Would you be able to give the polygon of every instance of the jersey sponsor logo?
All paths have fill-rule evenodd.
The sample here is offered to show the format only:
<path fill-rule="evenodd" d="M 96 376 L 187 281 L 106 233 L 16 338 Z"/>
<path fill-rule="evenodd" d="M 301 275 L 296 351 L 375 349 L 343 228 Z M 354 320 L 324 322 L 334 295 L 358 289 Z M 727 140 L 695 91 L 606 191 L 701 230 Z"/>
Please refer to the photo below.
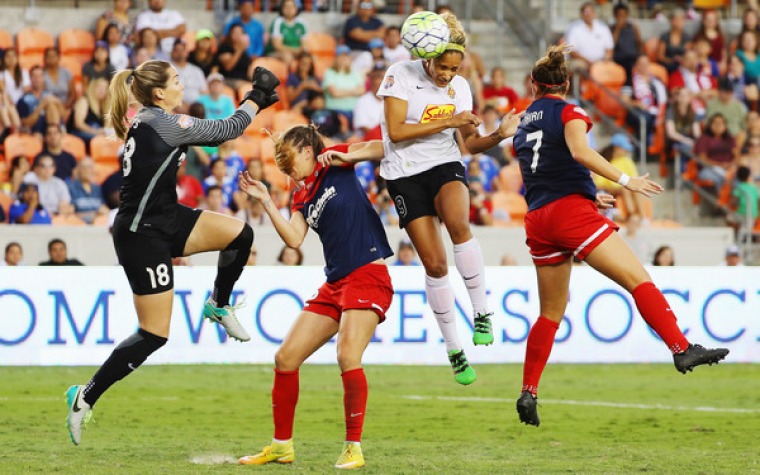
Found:
<path fill-rule="evenodd" d="M 393 74 L 388 76 L 386 76 L 386 79 L 384 85 L 384 89 L 388 89 L 392 87 L 393 86 L 395 82 Z"/>
<path fill-rule="evenodd" d="M 177 121 L 178 125 L 183 129 L 192 127 L 193 125 L 193 120 L 190 116 L 182 114 L 178 116 Z"/>
<path fill-rule="evenodd" d="M 455 99 L 456 97 L 456 92 L 454 88 L 450 85 L 449 84 L 447 92 L 448 96 L 452 99 Z"/>
<path fill-rule="evenodd" d="M 455 106 L 452 104 L 430 104 L 425 109 L 420 120 L 420 123 L 427 123 L 434 120 L 441 120 L 453 117 L 455 110 Z"/>
<path fill-rule="evenodd" d="M 322 195 L 317 199 L 316 203 L 309 206 L 306 221 L 309 226 L 314 229 L 318 228 L 320 218 L 328 202 L 337 195 L 334 185 L 330 187 L 325 189 Z"/>

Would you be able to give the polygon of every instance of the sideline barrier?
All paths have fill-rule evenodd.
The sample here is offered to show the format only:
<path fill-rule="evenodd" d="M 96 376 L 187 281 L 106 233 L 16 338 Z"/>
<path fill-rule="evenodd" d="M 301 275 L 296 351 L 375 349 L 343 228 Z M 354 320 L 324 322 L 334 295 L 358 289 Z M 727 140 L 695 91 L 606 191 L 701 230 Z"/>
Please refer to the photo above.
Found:
<path fill-rule="evenodd" d="M 120 341 L 137 330 L 131 292 L 120 267 L 28 268 L 0 268 L 0 365 L 99 365 Z M 175 268 L 175 295 L 171 335 L 167 345 L 151 357 L 148 363 L 271 363 L 278 345 L 304 303 L 324 280 L 321 267 L 247 267 L 235 290 L 234 298 L 246 298 L 247 306 L 240 311 L 239 318 L 252 335 L 251 342 L 241 343 L 229 340 L 221 327 L 203 320 L 201 312 L 217 270 L 212 267 Z M 679 324 L 690 339 L 706 346 L 722 345 L 731 349 L 730 362 L 760 362 L 760 268 L 691 268 L 649 268 L 679 319 Z M 669 352 L 638 315 L 635 304 L 626 292 L 588 267 L 574 267 L 566 318 L 558 331 L 551 362 L 589 363 L 672 362 Z M 456 290 L 459 332 L 471 363 L 521 363 L 528 329 L 539 313 L 534 269 L 529 267 L 492 267 L 486 268 L 496 341 L 491 347 L 472 347 L 471 339 L 472 326 L 468 296 L 455 268 L 449 273 Z M 363 361 L 368 364 L 448 364 L 435 320 L 425 302 L 423 268 L 390 267 L 396 293 L 385 323 L 380 325 Z M 312 363 L 335 363 L 335 345 L 333 341 L 309 358 Z"/>

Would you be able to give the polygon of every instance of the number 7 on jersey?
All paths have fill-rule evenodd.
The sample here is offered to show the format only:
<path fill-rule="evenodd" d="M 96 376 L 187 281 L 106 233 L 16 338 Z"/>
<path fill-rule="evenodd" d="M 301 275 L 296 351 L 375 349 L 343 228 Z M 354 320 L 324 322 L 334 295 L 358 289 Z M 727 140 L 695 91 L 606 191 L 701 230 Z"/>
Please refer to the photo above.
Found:
<path fill-rule="evenodd" d="M 529 142 L 535 140 L 536 142 L 532 148 L 533 152 L 533 157 L 531 165 L 531 170 L 534 174 L 537 168 L 540 155 L 539 150 L 542 144 L 543 130 L 539 130 L 526 134 L 526 142 Z"/>

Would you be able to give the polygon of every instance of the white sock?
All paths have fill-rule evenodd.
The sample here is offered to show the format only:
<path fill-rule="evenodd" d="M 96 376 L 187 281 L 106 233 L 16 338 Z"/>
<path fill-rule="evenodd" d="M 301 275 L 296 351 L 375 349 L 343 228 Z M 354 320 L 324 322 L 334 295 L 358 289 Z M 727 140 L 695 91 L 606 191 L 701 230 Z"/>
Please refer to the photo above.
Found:
<path fill-rule="evenodd" d="M 463 349 L 458 337 L 456 328 L 455 311 L 455 296 L 452 288 L 449 283 L 448 276 L 437 278 L 426 275 L 425 287 L 428 303 L 432 310 L 436 319 L 442 335 L 444 339 L 447 352 Z"/>
<path fill-rule="evenodd" d="M 278 440 L 280 439 L 272 438 L 273 444 L 284 445 L 289 443 L 293 440 L 292 439 L 282 440 Z"/>
<path fill-rule="evenodd" d="M 489 313 L 487 303 L 484 264 L 481 250 L 478 240 L 473 237 L 470 241 L 453 245 L 455 264 L 459 273 L 462 277 L 470 298 L 473 308 L 475 314 L 484 314 Z"/>
<path fill-rule="evenodd" d="M 345 441 L 346 443 L 351 444 L 357 446 L 361 446 L 361 444 L 360 442 L 352 441 Z"/>

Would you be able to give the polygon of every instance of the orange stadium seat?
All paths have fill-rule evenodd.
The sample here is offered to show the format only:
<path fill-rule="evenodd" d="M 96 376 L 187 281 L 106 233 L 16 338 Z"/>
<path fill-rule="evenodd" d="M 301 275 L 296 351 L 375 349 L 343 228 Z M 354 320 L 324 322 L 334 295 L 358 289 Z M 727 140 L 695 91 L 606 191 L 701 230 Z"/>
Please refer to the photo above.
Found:
<path fill-rule="evenodd" d="M 4 155 L 0 155 L 0 184 L 9 182 L 9 175 L 10 163 L 5 159 Z M 4 192 L 0 191 L 0 195 Z"/>
<path fill-rule="evenodd" d="M 259 57 L 254 60 L 252 66 L 254 67 L 261 66 L 269 70 L 280 80 L 282 84 L 286 83 L 289 72 L 287 64 L 283 61 L 277 58 L 269 57 Z"/>
<path fill-rule="evenodd" d="M 69 57 L 78 59 L 82 65 L 91 59 L 95 46 L 95 41 L 94 34 L 87 30 L 75 28 L 64 29 L 59 35 L 58 40 L 60 53 L 62 57 Z"/>
<path fill-rule="evenodd" d="M 4 30 L 0 30 L 0 49 L 5 49 L 12 48 L 14 45 L 13 37 L 10 33 Z"/>
<path fill-rule="evenodd" d="M 16 36 L 16 44 L 19 55 L 19 62 L 23 69 L 28 69 L 35 65 L 43 65 L 44 53 L 46 48 L 55 46 L 54 38 L 51 34 L 44 30 L 38 28 L 28 27 L 19 31 Z"/>
<path fill-rule="evenodd" d="M 78 98 L 83 92 L 82 64 L 76 57 L 66 56 L 62 56 L 59 63 L 61 67 L 65 68 L 72 74 Z"/>
<path fill-rule="evenodd" d="M 41 152 L 43 147 L 42 142 L 33 136 L 34 135 L 14 133 L 7 136 L 4 142 L 6 160 L 9 162 L 15 157 L 23 154 L 33 160 L 35 156 Z"/>
<path fill-rule="evenodd" d="M 493 207 L 495 218 L 500 214 L 509 216 L 509 221 L 494 220 L 497 225 L 523 225 L 525 216 L 528 211 L 528 206 L 524 198 L 521 194 L 514 192 L 500 192 L 492 193 L 491 199 Z M 502 212 L 497 214 L 497 210 Z"/>
<path fill-rule="evenodd" d="M 658 79 L 667 87 L 669 76 L 666 68 L 660 64 L 654 62 L 650 62 L 649 68 L 649 73 L 656 77 Z"/>
<path fill-rule="evenodd" d="M 96 162 L 95 165 L 94 175 L 93 179 L 96 183 L 101 184 L 113 173 L 120 169 L 120 164 L 117 162 Z"/>
<path fill-rule="evenodd" d="M 335 61 L 334 57 L 322 57 L 318 56 L 314 58 L 314 64 L 315 74 L 321 81 L 324 77 L 325 71 L 332 67 Z"/>
<path fill-rule="evenodd" d="M 658 56 L 658 52 L 660 45 L 660 41 L 659 37 L 655 36 L 645 41 L 644 45 L 644 49 L 645 53 L 650 60 L 654 62 L 657 61 Z"/>
<path fill-rule="evenodd" d="M 302 45 L 304 50 L 316 57 L 321 57 L 334 58 L 337 45 L 336 38 L 327 33 L 317 32 L 309 32 L 302 39 Z"/>
<path fill-rule="evenodd" d="M 260 149 L 259 156 L 262 162 L 266 164 L 275 164 L 275 157 L 274 142 L 269 136 L 265 136 L 259 141 Z"/>
<path fill-rule="evenodd" d="M 114 163 L 118 165 L 119 161 L 119 155 L 123 142 L 115 138 L 100 136 L 95 136 L 90 143 L 90 150 L 92 159 L 97 163 Z"/>
<path fill-rule="evenodd" d="M 263 133 L 261 129 L 267 129 L 271 130 L 274 115 L 277 111 L 271 107 L 257 113 L 257 114 L 245 132 L 246 135 L 258 136 Z"/>
<path fill-rule="evenodd" d="M 499 191 L 508 192 L 519 192 L 522 187 L 522 175 L 519 166 L 515 160 L 509 165 L 504 166 L 500 169 L 498 179 L 499 187 Z"/>
<path fill-rule="evenodd" d="M 64 150 L 70 153 L 75 157 L 77 161 L 81 160 L 86 154 L 86 148 L 84 140 L 80 138 L 75 135 L 67 134 L 63 136 L 62 142 L 62 146 Z"/>
<path fill-rule="evenodd" d="M 260 151 L 260 146 L 257 140 L 251 136 L 244 135 L 232 140 L 234 148 L 244 159 L 247 162 L 253 158 L 258 158 Z"/>
<path fill-rule="evenodd" d="M 272 127 L 274 132 L 283 132 L 295 125 L 308 125 L 308 119 L 299 112 L 290 110 L 282 110 L 284 111 L 279 111 L 274 114 Z"/>
<path fill-rule="evenodd" d="M 286 191 L 290 189 L 290 178 L 280 171 L 278 167 L 271 163 L 264 162 L 264 174 L 267 181 L 272 184 L 272 186 Z"/>
<path fill-rule="evenodd" d="M 591 78 L 601 84 L 606 90 L 601 88 L 598 90 L 594 104 L 600 112 L 615 119 L 620 126 L 625 122 L 626 110 L 624 106 L 619 103 L 621 89 L 626 81 L 626 73 L 623 67 L 611 61 L 601 61 L 591 65 L 590 72 Z"/>

